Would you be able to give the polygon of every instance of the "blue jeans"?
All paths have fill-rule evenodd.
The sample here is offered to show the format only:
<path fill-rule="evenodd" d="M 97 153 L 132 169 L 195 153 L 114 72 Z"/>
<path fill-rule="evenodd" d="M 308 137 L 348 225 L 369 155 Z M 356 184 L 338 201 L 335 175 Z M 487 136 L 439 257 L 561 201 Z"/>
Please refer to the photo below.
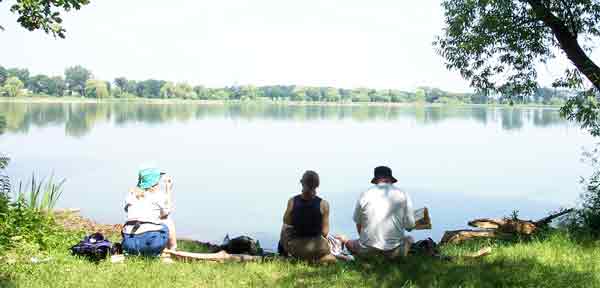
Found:
<path fill-rule="evenodd" d="M 139 255 L 149 257 L 155 257 L 160 255 L 165 248 L 167 244 L 169 236 L 169 231 L 167 225 L 162 225 L 161 230 L 155 231 L 150 231 L 138 234 L 123 234 L 122 249 L 128 255 Z"/>

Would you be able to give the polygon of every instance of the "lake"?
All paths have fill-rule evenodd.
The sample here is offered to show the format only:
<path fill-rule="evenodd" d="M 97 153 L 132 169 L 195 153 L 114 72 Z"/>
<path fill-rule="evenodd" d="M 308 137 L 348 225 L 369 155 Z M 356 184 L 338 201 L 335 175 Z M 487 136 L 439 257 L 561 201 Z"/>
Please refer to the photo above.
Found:
<path fill-rule="evenodd" d="M 287 199 L 300 191 L 299 179 L 305 170 L 312 169 L 321 175 L 321 186 L 317 193 L 330 202 L 332 232 L 356 236 L 351 214 L 360 193 L 369 187 L 374 167 L 380 165 L 391 166 L 400 186 L 410 194 L 416 207 L 429 206 L 433 224 L 433 230 L 413 233 L 418 239 L 429 236 L 439 240 L 444 231 L 465 228 L 466 222 L 474 218 L 507 216 L 517 209 L 521 218 L 541 218 L 552 210 L 576 204 L 581 189 L 579 177 L 589 175 L 589 167 L 580 161 L 582 148 L 592 146 L 594 139 L 575 125 L 560 118 L 557 109 L 535 108 L 452 107 L 298 106 L 258 104 L 230 105 L 112 103 L 98 104 L 37 104 L 0 102 L 0 114 L 6 115 L 7 127 L 0 139 L 0 151 L 10 154 L 12 158 L 8 171 L 14 182 L 28 179 L 33 172 L 41 176 L 53 174 L 67 179 L 64 194 L 58 206 L 66 208 L 81 208 L 83 215 L 102 223 L 120 223 L 124 221 L 123 202 L 128 189 L 137 182 L 137 168 L 144 163 L 156 163 L 174 177 L 175 219 L 179 236 L 218 242 L 228 233 L 233 236 L 247 234 L 258 238 L 266 248 L 275 248 Z"/>

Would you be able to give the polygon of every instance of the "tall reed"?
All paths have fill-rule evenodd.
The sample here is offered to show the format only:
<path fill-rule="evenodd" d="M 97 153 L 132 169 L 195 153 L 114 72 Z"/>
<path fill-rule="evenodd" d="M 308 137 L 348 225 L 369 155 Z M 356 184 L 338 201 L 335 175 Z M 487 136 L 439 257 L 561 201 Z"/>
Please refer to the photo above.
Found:
<path fill-rule="evenodd" d="M 5 169 L 8 165 L 10 161 L 10 157 L 8 155 L 1 153 L 0 154 L 0 169 Z"/>
<path fill-rule="evenodd" d="M 66 182 L 66 179 L 56 180 L 53 173 L 48 179 L 45 178 L 39 179 L 33 172 L 31 178 L 25 185 L 21 180 L 19 183 L 17 193 L 17 199 L 27 205 L 32 209 L 40 211 L 50 211 L 55 207 L 57 202 L 60 198 L 62 196 L 64 183 Z"/>

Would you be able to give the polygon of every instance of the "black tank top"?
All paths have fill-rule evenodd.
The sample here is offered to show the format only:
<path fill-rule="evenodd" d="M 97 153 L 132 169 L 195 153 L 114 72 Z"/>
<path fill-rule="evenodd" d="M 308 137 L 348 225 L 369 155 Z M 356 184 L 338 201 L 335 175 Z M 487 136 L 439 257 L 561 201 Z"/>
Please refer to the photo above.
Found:
<path fill-rule="evenodd" d="M 320 207 L 322 199 L 316 196 L 312 199 L 308 200 L 303 199 L 300 195 L 294 197 L 293 201 L 292 222 L 296 236 L 303 237 L 315 237 L 321 235 L 323 223 L 322 222 L 322 215 Z"/>

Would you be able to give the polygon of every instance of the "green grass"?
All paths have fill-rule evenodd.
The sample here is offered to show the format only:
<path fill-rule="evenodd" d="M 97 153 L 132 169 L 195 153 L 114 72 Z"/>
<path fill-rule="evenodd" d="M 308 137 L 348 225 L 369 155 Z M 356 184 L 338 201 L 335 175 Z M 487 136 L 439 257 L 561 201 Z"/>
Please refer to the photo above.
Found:
<path fill-rule="evenodd" d="M 591 241 L 576 241 L 561 233 L 556 233 L 543 240 L 517 243 L 473 243 L 469 245 L 447 247 L 443 250 L 450 255 L 459 256 L 479 248 L 483 245 L 492 245 L 494 249 L 491 255 L 480 259 L 466 259 L 449 262 L 429 258 L 411 257 L 398 262 L 362 261 L 325 266 L 292 261 L 274 260 L 261 263 L 183 263 L 165 264 L 158 261 L 132 258 L 121 264 L 103 262 L 96 264 L 69 255 L 67 249 L 79 235 L 65 238 L 64 243 L 46 252 L 32 252 L 27 246 L 8 252 L 0 261 L 0 287 L 7 287 L 270 287 L 362 287 L 366 286 L 391 287 L 600 287 L 600 243 Z M 43 259 L 50 257 L 48 262 L 33 264 L 29 258 L 33 256 Z M 195 249 L 188 244 L 185 249 Z"/>

